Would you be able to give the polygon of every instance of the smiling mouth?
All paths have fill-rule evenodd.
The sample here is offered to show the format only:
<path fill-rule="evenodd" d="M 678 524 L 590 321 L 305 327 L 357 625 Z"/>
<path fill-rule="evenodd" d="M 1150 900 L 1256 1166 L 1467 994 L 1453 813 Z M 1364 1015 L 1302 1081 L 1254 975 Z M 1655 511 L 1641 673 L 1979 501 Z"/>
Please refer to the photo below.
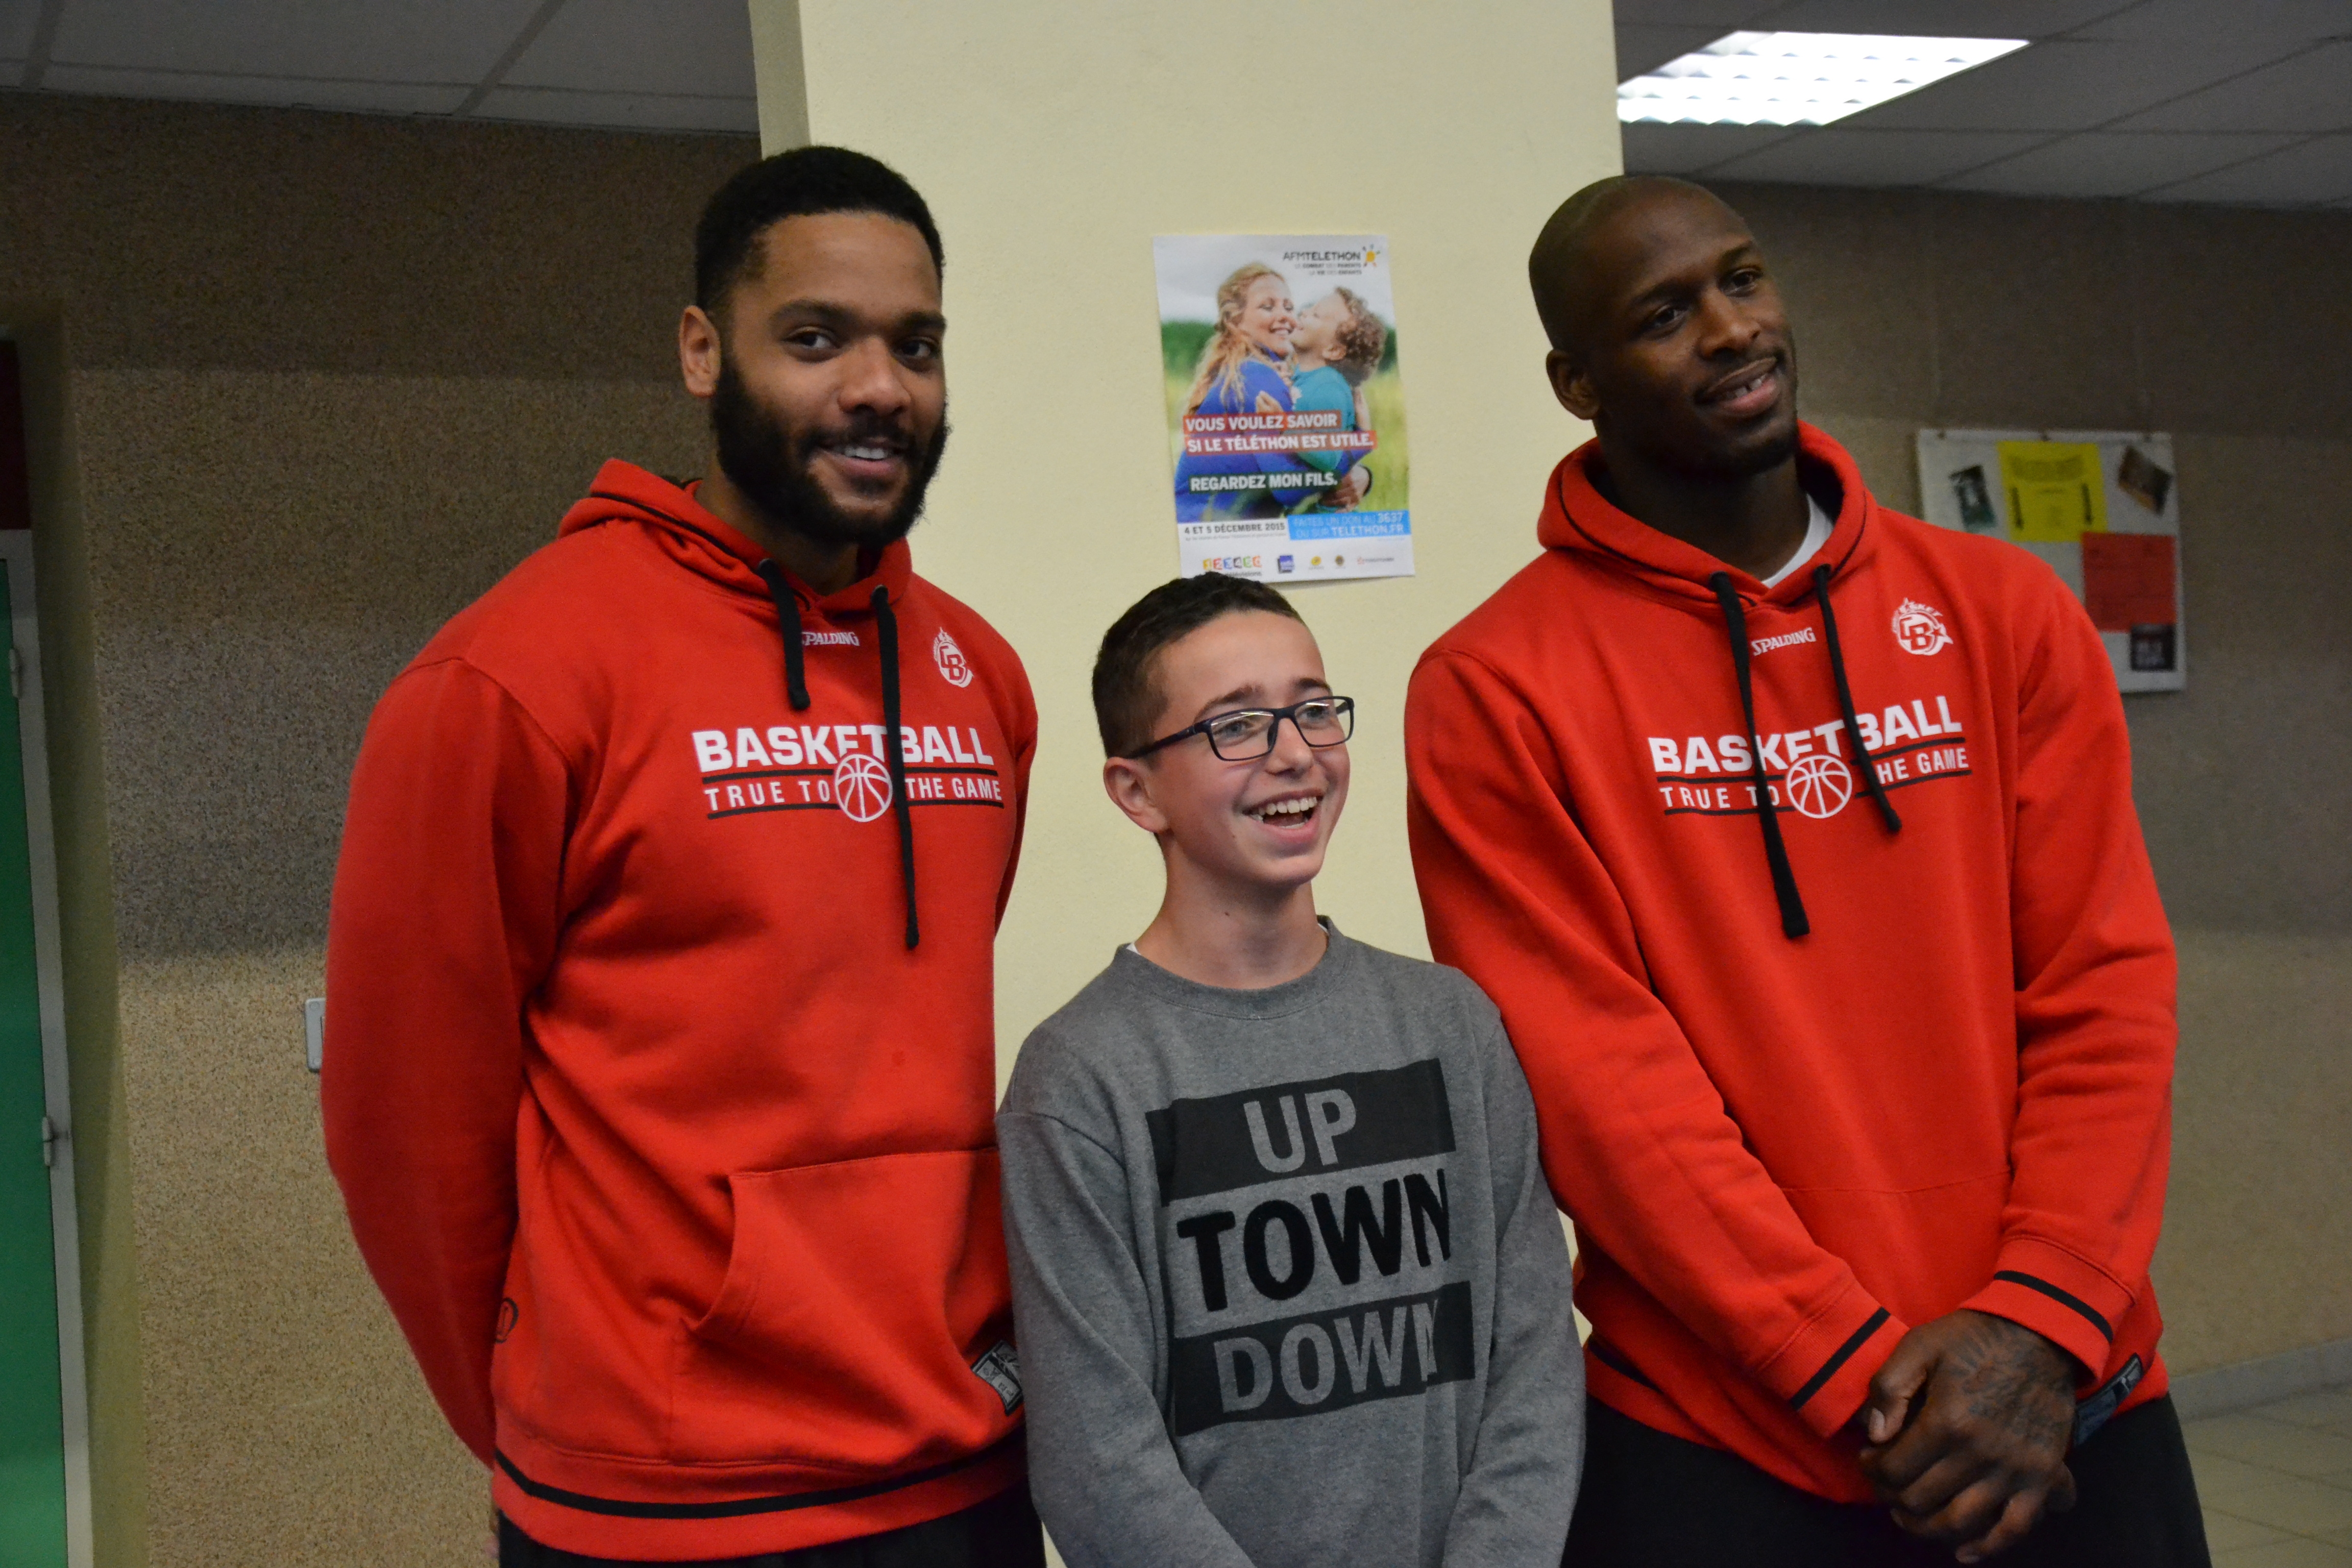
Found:
<path fill-rule="evenodd" d="M 1773 358 L 1759 362 L 1738 372 L 1732 377 L 1713 385 L 1700 395 L 1699 402 L 1711 405 L 1734 405 L 1759 401 L 1780 370 L 1780 360 Z"/>
<path fill-rule="evenodd" d="M 1298 827 L 1312 822 L 1322 798 L 1319 795 L 1294 795 L 1275 799 L 1261 805 L 1245 809 L 1244 815 L 1263 823 L 1278 827 Z"/>
<path fill-rule="evenodd" d="M 859 462 L 881 462 L 896 460 L 904 455 L 903 447 L 897 443 L 870 440 L 831 441 L 824 444 L 824 450 Z"/>

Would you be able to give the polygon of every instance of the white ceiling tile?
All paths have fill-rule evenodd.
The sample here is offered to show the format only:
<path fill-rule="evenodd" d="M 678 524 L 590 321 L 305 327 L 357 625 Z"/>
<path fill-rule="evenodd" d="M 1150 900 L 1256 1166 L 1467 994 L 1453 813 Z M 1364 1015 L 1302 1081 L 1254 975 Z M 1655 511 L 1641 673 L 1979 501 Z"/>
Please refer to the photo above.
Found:
<path fill-rule="evenodd" d="M 316 79 L 52 65 L 44 77 L 43 90 L 138 99 L 191 100 L 286 108 L 307 108 L 399 114 L 447 114 L 456 109 L 470 89 L 465 86 Z"/>
<path fill-rule="evenodd" d="M 2003 194 L 2093 198 L 2132 195 L 2275 150 L 2288 143 L 2289 137 L 2262 136 L 2090 132 L 2063 138 L 1992 165 L 1968 172 L 1945 183 L 1948 188 Z"/>
<path fill-rule="evenodd" d="M 748 8 L 743 0 L 665 0 L 658 5 L 638 0 L 568 0 L 504 78 L 501 84 L 596 91 L 755 98 L 756 94 Z"/>
<path fill-rule="evenodd" d="M 2120 129 L 2318 132 L 2352 129 L 2352 40 L 2336 40 L 2154 109 L 2121 124 Z"/>
<path fill-rule="evenodd" d="M 1923 184 L 2025 149 L 2047 139 L 2037 133 L 1973 132 L 1848 130 L 1835 126 L 1805 131 L 1785 141 L 1711 168 L 1709 174 L 1719 179 L 1894 187 Z"/>
<path fill-rule="evenodd" d="M 2257 159 L 2147 193 L 2147 199 L 2161 201 L 2218 202 L 2278 205 L 2305 205 L 2352 200 L 2352 136 L 2338 135 L 2314 138 Z"/>
<path fill-rule="evenodd" d="M 0 57 L 6 57 L 6 62 L 21 66 L 29 53 L 39 14 L 38 0 L 0 0 Z M 0 80 L 0 85 L 15 86 L 15 77 Z"/>
<path fill-rule="evenodd" d="M 278 75 L 327 79 L 473 83 L 488 72 L 537 8 L 538 0 L 68 0 L 57 33 L 52 58 L 62 63 L 255 76 Z"/>
<path fill-rule="evenodd" d="M 1688 27 L 1620 25 L 1615 29 L 1618 79 L 1622 81 L 1648 72 L 1671 60 L 1696 51 L 1723 36 L 1726 29 L 1716 27 Z"/>
<path fill-rule="evenodd" d="M 2231 4 L 2219 0 L 2143 0 L 2138 4 L 2071 30 L 2071 37 L 2167 41 L 2193 40 L 2218 34 L 2254 34 L 2294 40 L 2311 40 L 2352 30 L 2352 7 L 2343 0 L 2259 0 L 2259 4 Z"/>
<path fill-rule="evenodd" d="M 502 87 L 488 93 L 474 114 L 480 118 L 620 129 L 757 134 L 757 99 L 637 93 L 597 93 L 543 89 Z"/>
<path fill-rule="evenodd" d="M 2067 131 L 2090 129 L 2277 58 L 2284 47 L 2269 40 L 2215 38 L 2195 47 L 2114 41 L 2038 43 L 1853 118 L 1853 128 Z"/>
<path fill-rule="evenodd" d="M 2116 8 L 2122 0 L 1799 0 L 1771 13 L 1767 24 L 1773 29 L 1944 37 L 2042 38 L 2082 24 Z"/>
<path fill-rule="evenodd" d="M 1778 126 L 1698 125 L 1639 122 L 1622 125 L 1624 166 L 1628 173 L 1691 174 L 1802 132 Z"/>
<path fill-rule="evenodd" d="M 1702 26 L 1722 31 L 1740 27 L 1774 7 L 1780 0 L 1616 0 L 1613 16 L 1620 26 L 1632 25 Z"/>

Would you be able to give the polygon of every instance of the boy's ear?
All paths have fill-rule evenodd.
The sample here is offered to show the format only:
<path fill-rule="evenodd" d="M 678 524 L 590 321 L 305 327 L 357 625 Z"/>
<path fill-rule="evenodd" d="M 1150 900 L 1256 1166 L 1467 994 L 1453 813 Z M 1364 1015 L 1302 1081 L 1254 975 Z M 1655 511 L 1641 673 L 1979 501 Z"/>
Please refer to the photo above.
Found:
<path fill-rule="evenodd" d="M 1169 818 L 1154 800 L 1152 773 L 1147 763 L 1127 758 L 1116 757 L 1107 759 L 1103 772 L 1104 788 L 1115 805 L 1137 826 L 1156 837 L 1169 828 Z"/>

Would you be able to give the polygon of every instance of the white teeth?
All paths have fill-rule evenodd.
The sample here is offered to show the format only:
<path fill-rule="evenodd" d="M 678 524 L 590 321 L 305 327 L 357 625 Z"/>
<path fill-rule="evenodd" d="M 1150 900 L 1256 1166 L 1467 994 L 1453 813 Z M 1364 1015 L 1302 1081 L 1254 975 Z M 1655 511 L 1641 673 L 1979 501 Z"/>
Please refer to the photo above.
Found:
<path fill-rule="evenodd" d="M 1266 821 L 1278 817 L 1303 819 L 1311 815 L 1319 804 L 1320 796 L 1303 795 L 1280 799 L 1249 810 L 1246 814 L 1258 820 Z M 1282 826 L 1294 826 L 1296 822 L 1284 822 Z"/>
<path fill-rule="evenodd" d="M 847 457 L 861 460 L 885 460 L 891 455 L 889 449 L 884 447 L 862 445 L 845 445 L 839 448 Z"/>

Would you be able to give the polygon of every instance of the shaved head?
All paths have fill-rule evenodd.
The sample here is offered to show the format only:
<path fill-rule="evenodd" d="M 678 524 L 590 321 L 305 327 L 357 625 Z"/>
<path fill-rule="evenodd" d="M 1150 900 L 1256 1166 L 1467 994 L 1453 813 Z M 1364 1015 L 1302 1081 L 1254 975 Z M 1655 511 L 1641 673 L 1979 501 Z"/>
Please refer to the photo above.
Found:
<path fill-rule="evenodd" d="M 1744 228 L 1744 221 L 1710 191 L 1690 182 L 1666 175 L 1630 174 L 1604 178 L 1578 190 L 1559 206 L 1540 232 L 1528 258 L 1529 281 L 1538 314 L 1553 349 L 1574 354 L 1589 342 L 1591 327 L 1607 281 L 1594 275 L 1594 241 L 1619 215 L 1659 200 L 1695 200 L 1723 210 Z"/>
<path fill-rule="evenodd" d="M 1551 345 L 1545 370 L 1563 407 L 1593 426 L 1611 469 L 1622 476 L 1642 463 L 1660 474 L 1734 479 L 1780 467 L 1793 458 L 1797 439 L 1793 343 L 1779 294 L 1752 233 L 1736 210 L 1699 185 L 1665 176 L 1634 174 L 1597 181 L 1568 198 L 1546 224 L 1529 257 L 1529 282 Z"/>

